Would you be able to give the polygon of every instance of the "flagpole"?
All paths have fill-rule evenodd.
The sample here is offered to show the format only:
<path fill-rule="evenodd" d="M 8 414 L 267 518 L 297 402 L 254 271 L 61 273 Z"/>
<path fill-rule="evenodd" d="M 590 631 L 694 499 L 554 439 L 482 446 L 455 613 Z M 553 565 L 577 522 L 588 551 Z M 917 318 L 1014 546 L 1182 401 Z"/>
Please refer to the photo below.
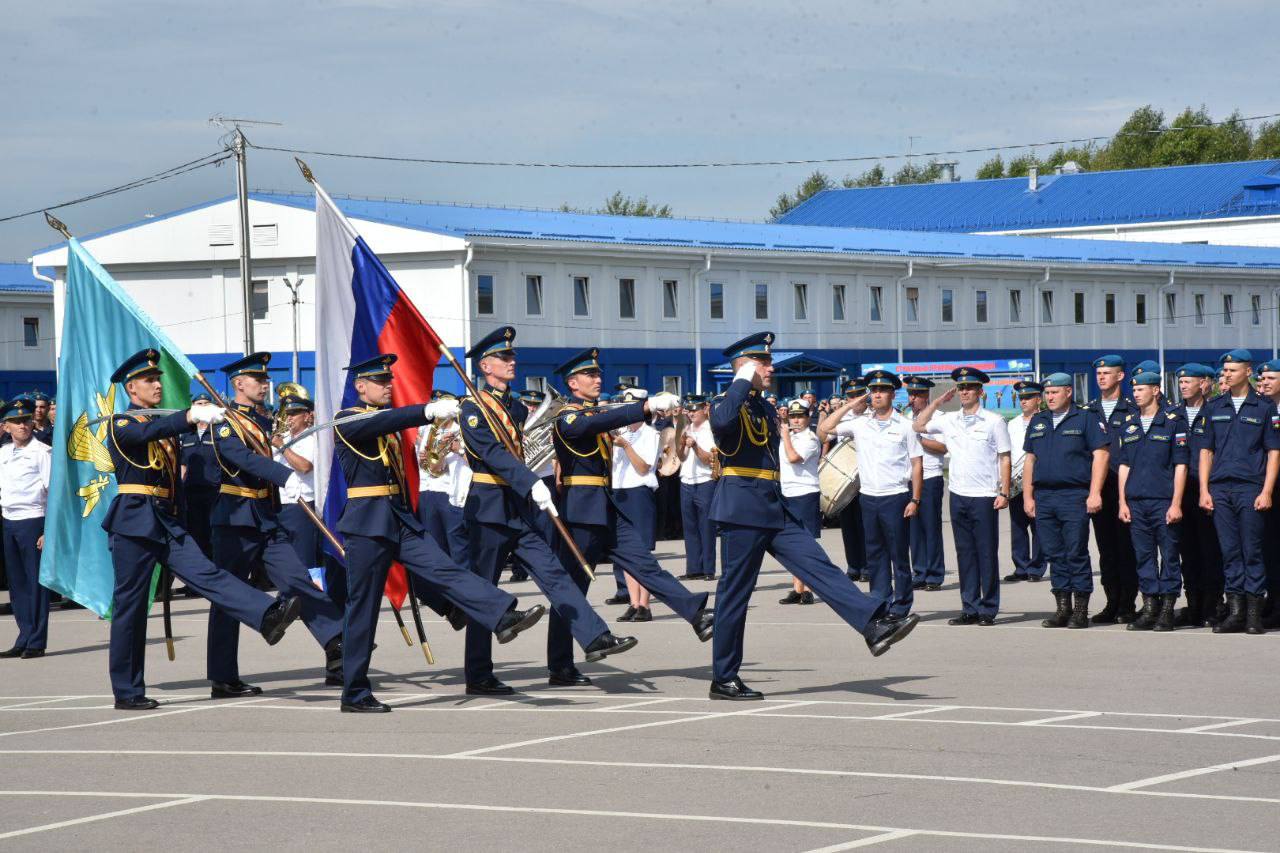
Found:
<path fill-rule="evenodd" d="M 254 350 L 254 333 L 252 309 L 252 293 L 247 168 L 246 155 L 247 141 L 237 124 L 232 141 L 232 149 L 237 163 L 237 192 L 240 226 L 240 272 L 244 318 L 244 354 L 249 356 Z"/>

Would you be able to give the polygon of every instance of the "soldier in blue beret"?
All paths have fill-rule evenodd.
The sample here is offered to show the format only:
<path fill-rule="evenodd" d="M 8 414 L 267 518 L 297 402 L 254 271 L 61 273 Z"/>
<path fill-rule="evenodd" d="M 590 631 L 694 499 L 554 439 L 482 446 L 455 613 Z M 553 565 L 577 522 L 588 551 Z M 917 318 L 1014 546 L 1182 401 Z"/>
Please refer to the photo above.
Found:
<path fill-rule="evenodd" d="M 51 469 L 51 447 L 34 439 L 34 400 L 18 398 L 0 407 L 0 418 L 11 441 L 0 447 L 0 506 L 3 516 L 2 534 L 4 563 L 8 573 L 11 610 L 18 625 L 18 634 L 11 649 L 0 653 L 0 658 L 36 659 L 46 653 L 51 592 L 39 583 L 40 554 L 42 549 Z"/>
<path fill-rule="evenodd" d="M 51 397 L 42 391 L 36 390 L 31 393 L 30 397 L 34 404 L 33 419 L 33 437 L 44 444 L 51 446 L 53 441 L 53 425 L 49 417 L 52 402 Z"/>
<path fill-rule="evenodd" d="M 1138 586 L 1136 564 L 1129 530 L 1119 518 L 1118 470 L 1120 453 L 1119 437 L 1124 429 L 1136 416 L 1136 405 L 1124 394 L 1125 362 L 1121 356 L 1112 354 L 1099 357 L 1093 363 L 1099 396 L 1086 404 L 1084 408 L 1105 425 L 1110 441 L 1109 472 L 1102 491 L 1103 508 L 1092 515 L 1092 524 L 1099 555 L 1101 582 L 1106 599 L 1105 605 L 1091 620 L 1096 624 L 1128 623 L 1135 617 Z"/>
<path fill-rule="evenodd" d="M 1023 500 L 1025 513 L 1036 520 L 1036 529 L 1042 541 L 1045 558 L 1049 564 L 1056 612 L 1042 623 L 1043 627 L 1080 629 L 1089 627 L 1088 605 L 1093 586 L 1088 543 L 1088 518 L 1103 509 L 1102 489 L 1107 475 L 1110 444 L 1106 424 L 1092 413 L 1072 403 L 1073 378 L 1067 373 L 1052 373 L 1042 381 L 1047 410 L 1034 415 L 1027 429 L 1024 444 Z"/>
<path fill-rule="evenodd" d="M 1036 519 L 1027 515 L 1022 501 L 1024 448 L 1026 432 L 1031 420 L 1041 409 L 1043 402 L 1043 386 L 1036 381 L 1023 380 L 1013 383 L 1012 389 L 1018 400 L 1021 412 L 1009 420 L 1008 429 L 1010 437 L 1012 478 L 1009 507 L 1011 555 L 1015 570 L 1003 578 L 1004 582 L 1040 582 L 1047 568 L 1043 553 L 1041 537 L 1036 531 Z"/>
<path fill-rule="evenodd" d="M 918 511 L 909 521 L 910 557 L 913 590 L 939 591 L 945 578 L 945 567 L 942 528 L 942 510 L 944 486 L 943 465 L 947 450 L 945 444 L 935 438 L 917 435 L 922 450 L 923 484 Z M 905 378 L 901 386 L 907 390 L 907 406 L 902 413 L 913 422 L 929 404 L 931 390 L 936 384 L 926 377 L 913 375 Z"/>
<path fill-rule="evenodd" d="M 1265 527 L 1266 538 L 1263 549 L 1267 583 L 1267 595 L 1263 607 L 1263 619 L 1265 629 L 1280 628 L 1280 525 L 1268 523 Z M 1257 391 L 1280 410 L 1280 359 L 1273 359 L 1259 365 Z M 1273 491 L 1273 507 L 1280 496 Z M 1276 487 L 1280 491 L 1280 477 Z"/>
<path fill-rule="evenodd" d="M 1177 624 L 1195 627 L 1213 626 L 1226 614 L 1222 600 L 1224 584 L 1222 556 L 1212 515 L 1200 508 L 1199 449 L 1202 411 L 1213 388 L 1216 371 L 1202 363 L 1187 363 L 1173 371 L 1178 379 L 1180 403 L 1172 408 L 1187 426 L 1189 433 L 1189 466 L 1182 507 L 1183 518 L 1179 547 L 1186 605 L 1177 615 Z"/>

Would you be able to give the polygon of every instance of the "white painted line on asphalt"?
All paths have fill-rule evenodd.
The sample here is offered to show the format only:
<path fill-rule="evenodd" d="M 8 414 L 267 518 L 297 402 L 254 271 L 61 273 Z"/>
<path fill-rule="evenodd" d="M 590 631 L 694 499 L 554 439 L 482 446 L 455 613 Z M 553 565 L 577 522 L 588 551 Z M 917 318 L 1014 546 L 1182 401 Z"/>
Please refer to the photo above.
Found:
<path fill-rule="evenodd" d="M 4 737 L 103 726 L 145 720 L 151 720 L 161 717 L 207 710 L 231 708 L 270 700 L 275 697 L 258 697 L 260 698 L 241 701 L 200 704 L 169 711 L 138 711 L 120 712 L 129 715 L 86 723 L 64 725 L 25 730 L 0 732 L 0 737 Z"/>
<path fill-rule="evenodd" d="M 1280 761 L 1280 754 L 1242 760 L 1172 773 L 1133 781 L 1112 786 L 1107 790 L 1122 792 L 1134 791 L 1156 785 L 1228 770 L 1233 770 Z"/>
<path fill-rule="evenodd" d="M 470 811 L 480 812 L 639 819 L 678 822 L 700 822 L 745 825 L 794 827 L 883 833 L 904 832 L 935 837 L 1017 841 L 1042 844 L 1053 843 L 1168 851 L 1176 853 L 1256 853 L 1252 851 L 1227 848 L 1194 847 L 1118 840 L 939 830 L 776 818 L 584 809 L 502 805 L 267 795 L 256 795 L 84 791 L 0 790 L 0 796 L 31 796 L 152 799 L 193 800 L 339 806 L 353 806 Z"/>
<path fill-rule="evenodd" d="M 1079 712 L 1079 713 L 1059 715 L 1033 720 L 1019 722 L 1015 725 L 1028 726 L 1035 726 L 1076 719 L 1089 718 L 1102 716 L 1103 712 Z"/>
<path fill-rule="evenodd" d="M 0 711 L 17 710 L 43 704 L 69 701 L 65 698 L 61 697 L 56 697 L 52 698 L 46 698 L 33 701 L 27 701 L 15 704 L 0 706 Z M 42 709 L 45 710 L 59 710 L 57 709 Z"/>
<path fill-rule="evenodd" d="M 205 801 L 207 797 L 196 795 L 154 804 L 104 813 L 27 828 L 8 832 L 0 833 L 0 840 L 8 839 L 53 830 L 145 812 Z"/>
<path fill-rule="evenodd" d="M 1194 733 L 1208 731 L 1223 728 L 1262 722 L 1262 720 L 1249 718 L 1233 720 L 1211 724 L 1180 729 L 1177 731 L 1185 733 Z"/>
<path fill-rule="evenodd" d="M 888 832 L 866 837 L 852 841 L 810 850 L 806 853 L 840 853 L 844 851 L 866 847 L 917 835 L 915 830 L 895 830 Z"/>
<path fill-rule="evenodd" d="M 891 720 L 902 719 L 927 714 L 950 710 L 954 710 L 957 706 L 944 705 L 921 709 L 885 715 L 868 717 L 859 717 L 856 719 L 875 720 Z"/>

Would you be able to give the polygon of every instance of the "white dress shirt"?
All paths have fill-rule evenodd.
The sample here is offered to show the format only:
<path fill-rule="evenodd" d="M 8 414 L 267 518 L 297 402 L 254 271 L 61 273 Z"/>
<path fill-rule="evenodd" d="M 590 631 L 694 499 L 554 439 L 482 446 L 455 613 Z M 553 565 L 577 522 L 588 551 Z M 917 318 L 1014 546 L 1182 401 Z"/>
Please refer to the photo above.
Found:
<path fill-rule="evenodd" d="M 12 441 L 0 447 L 0 508 L 4 519 L 14 521 L 38 518 L 45 516 L 51 469 L 51 450 L 49 446 L 33 438 L 23 447 L 19 449 Z"/>
<path fill-rule="evenodd" d="M 277 449 L 272 453 L 275 461 L 295 471 L 298 477 L 280 490 L 280 500 L 282 505 L 295 504 L 301 501 L 314 503 L 314 466 L 317 447 L 317 436 L 313 434 L 304 438 L 289 448 L 291 452 L 311 462 L 313 466 L 311 470 L 304 473 L 295 469 L 283 452 Z"/>
<path fill-rule="evenodd" d="M 1007 429 L 1011 444 L 1011 462 L 1014 467 L 1025 457 L 1024 443 L 1026 431 L 1031 419 L 1018 414 L 1007 421 Z"/>
<path fill-rule="evenodd" d="M 907 418 L 894 410 L 887 421 L 877 425 L 875 416 L 869 410 L 866 414 L 843 421 L 836 428 L 837 436 L 853 438 L 858 457 L 858 469 L 861 493 L 875 497 L 893 495 L 911 491 L 912 460 L 924 455 L 916 434 Z"/>
<path fill-rule="evenodd" d="M 934 413 L 926 429 L 926 436 L 935 436 L 946 444 L 951 457 L 949 488 L 952 494 L 968 497 L 996 497 L 1000 488 L 998 454 L 1011 452 L 1011 442 L 1007 425 L 1002 416 L 980 407 L 970 420 L 960 411 Z"/>
<path fill-rule="evenodd" d="M 443 457 L 443 473 L 437 477 L 433 477 L 420 468 L 419 481 L 419 492 L 438 492 L 447 494 L 451 505 L 457 507 L 464 506 L 471 481 L 472 473 L 463 453 L 455 452 L 451 448 Z M 420 457 L 426 442 L 428 429 L 420 429 L 416 443 L 416 454 Z M 450 435 L 456 435 L 459 431 L 457 425 L 451 425 L 445 429 Z"/>
<path fill-rule="evenodd" d="M 710 465 L 702 462 L 691 447 L 680 465 L 680 479 L 683 484 L 694 485 L 712 481 Z M 715 445 L 709 419 L 699 427 L 690 425 L 687 430 L 686 435 L 693 437 L 698 447 L 708 453 L 714 449 Z"/>
<path fill-rule="evenodd" d="M 625 448 L 615 445 L 612 454 L 612 487 L 617 490 L 644 486 L 654 490 L 658 489 L 657 463 L 661 450 L 661 435 L 657 430 L 645 423 L 641 423 L 637 429 L 625 428 L 620 433 L 631 445 L 641 460 L 649 464 L 648 474 L 641 475 L 634 466 Z"/>
<path fill-rule="evenodd" d="M 922 454 L 923 479 L 930 479 L 943 476 L 944 460 L 946 453 L 936 453 L 922 447 Z M 913 410 L 910 415 L 910 420 L 914 422 L 916 414 Z M 939 416 L 935 413 L 934 420 Z"/>
<path fill-rule="evenodd" d="M 793 464 L 789 461 L 784 447 L 780 444 L 779 448 L 780 476 L 781 493 L 785 497 L 796 497 L 817 492 L 819 488 L 818 470 L 820 453 L 820 442 L 812 429 L 807 428 L 791 434 L 792 447 L 801 458 L 801 462 Z"/>

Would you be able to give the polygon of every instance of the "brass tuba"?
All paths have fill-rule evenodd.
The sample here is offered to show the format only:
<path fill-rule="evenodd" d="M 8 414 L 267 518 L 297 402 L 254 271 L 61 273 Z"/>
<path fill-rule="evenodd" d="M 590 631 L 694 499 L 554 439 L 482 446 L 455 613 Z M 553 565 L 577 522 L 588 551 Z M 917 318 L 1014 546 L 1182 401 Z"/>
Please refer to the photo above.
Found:
<path fill-rule="evenodd" d="M 288 431 L 287 416 L 284 409 L 284 402 L 287 397 L 294 397 L 307 400 L 311 399 L 309 393 L 305 387 L 299 383 L 287 381 L 281 383 L 275 387 L 275 393 L 277 400 L 277 408 L 274 420 L 273 435 L 286 435 Z"/>

